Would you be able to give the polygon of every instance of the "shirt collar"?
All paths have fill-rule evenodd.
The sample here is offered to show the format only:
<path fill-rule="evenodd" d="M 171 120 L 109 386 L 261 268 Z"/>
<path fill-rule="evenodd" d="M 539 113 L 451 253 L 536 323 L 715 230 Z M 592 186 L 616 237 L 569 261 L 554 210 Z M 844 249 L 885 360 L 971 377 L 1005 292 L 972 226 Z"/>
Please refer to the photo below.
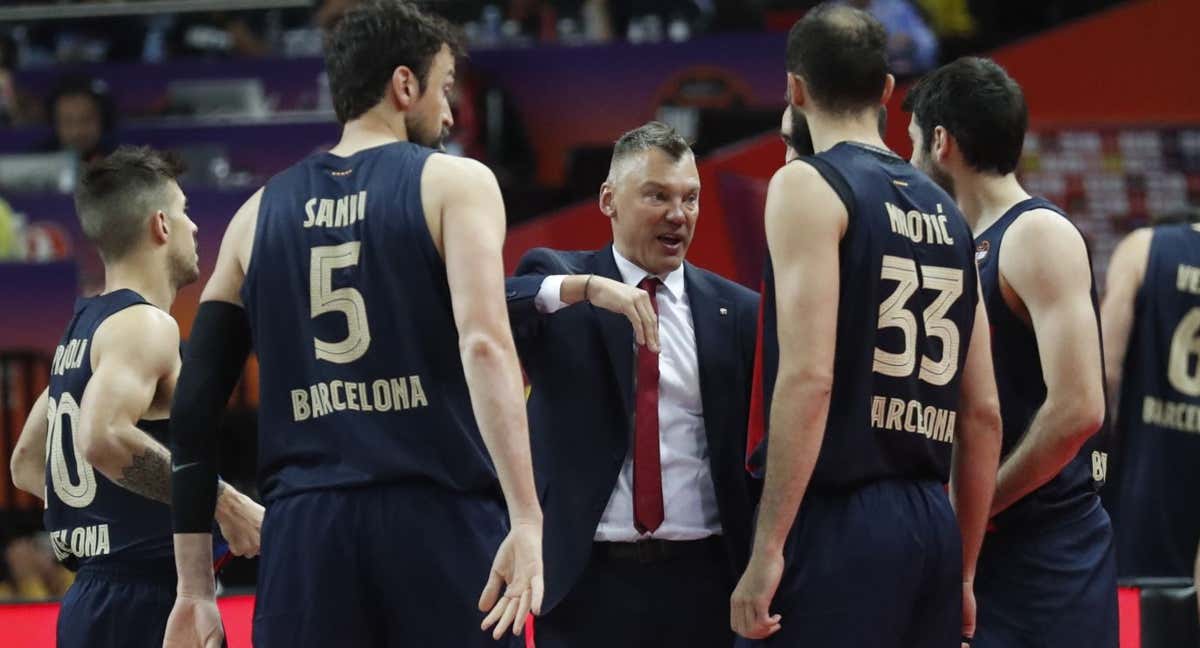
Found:
<path fill-rule="evenodd" d="M 636 286 L 647 276 L 651 274 L 624 257 L 614 245 L 612 248 L 613 256 L 623 283 L 632 286 Z M 677 269 L 665 275 L 656 275 L 662 282 L 673 298 L 679 298 L 683 293 L 685 288 L 684 273 L 684 266 L 682 263 Z"/>

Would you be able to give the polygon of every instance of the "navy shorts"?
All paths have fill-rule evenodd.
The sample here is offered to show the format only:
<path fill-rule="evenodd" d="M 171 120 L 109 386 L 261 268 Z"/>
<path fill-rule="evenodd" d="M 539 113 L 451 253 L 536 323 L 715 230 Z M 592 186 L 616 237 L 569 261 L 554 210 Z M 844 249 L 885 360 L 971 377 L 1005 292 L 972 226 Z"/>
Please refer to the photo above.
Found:
<path fill-rule="evenodd" d="M 57 625 L 57 648 L 161 648 L 167 622 L 175 600 L 176 585 L 174 561 L 170 558 L 160 561 L 120 565 L 84 565 L 62 600 Z"/>
<path fill-rule="evenodd" d="M 507 532 L 507 515 L 497 497 L 456 493 L 427 483 L 407 483 L 357 489 L 312 491 L 289 496 L 269 503 L 263 523 L 253 635 L 255 648 L 354 647 L 489 648 L 523 646 L 523 640 L 510 636 L 497 643 L 479 628 L 484 615 L 476 608 L 496 551 Z"/>
<path fill-rule="evenodd" d="M 957 648 L 961 633 L 962 581 L 961 540 L 958 525 L 943 485 L 935 482 L 890 481 L 875 482 L 843 494 L 809 494 L 805 498 L 784 548 L 785 571 L 770 610 L 781 615 L 781 630 L 761 643 L 739 638 L 739 646 L 777 646 L 813 648 Z"/>
<path fill-rule="evenodd" d="M 1116 564 L 1111 523 L 1098 498 L 1094 498 L 1087 510 L 1066 520 L 1059 519 L 1050 525 L 1024 525 L 988 534 L 980 557 L 976 581 L 978 620 L 975 648 L 1117 648 L 1119 642 Z"/>

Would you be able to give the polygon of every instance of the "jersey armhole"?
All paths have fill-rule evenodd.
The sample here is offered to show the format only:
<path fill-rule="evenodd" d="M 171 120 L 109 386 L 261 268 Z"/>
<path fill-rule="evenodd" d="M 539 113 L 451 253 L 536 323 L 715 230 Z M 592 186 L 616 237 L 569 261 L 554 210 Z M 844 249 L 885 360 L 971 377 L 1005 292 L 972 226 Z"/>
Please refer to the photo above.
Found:
<path fill-rule="evenodd" d="M 822 158 L 814 156 L 802 156 L 800 159 L 814 167 L 830 186 L 842 202 L 847 211 L 847 220 L 846 235 L 842 240 L 849 240 L 849 233 L 853 230 L 856 220 L 854 206 L 853 192 L 843 176 L 834 166 Z"/>
<path fill-rule="evenodd" d="M 256 267 L 255 260 L 259 257 L 260 235 L 260 228 L 262 224 L 264 208 L 268 201 L 268 193 L 272 190 L 273 179 L 263 186 L 257 210 L 254 217 L 254 225 L 251 232 L 252 239 L 250 256 L 245 269 L 242 286 L 239 292 L 244 310 L 249 304 L 248 295 Z"/>

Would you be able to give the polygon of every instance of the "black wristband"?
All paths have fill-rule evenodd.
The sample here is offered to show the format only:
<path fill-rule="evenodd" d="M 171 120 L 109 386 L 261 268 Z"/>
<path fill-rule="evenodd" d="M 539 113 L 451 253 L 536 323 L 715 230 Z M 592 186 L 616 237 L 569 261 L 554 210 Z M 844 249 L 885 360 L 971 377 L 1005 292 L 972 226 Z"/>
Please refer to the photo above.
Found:
<path fill-rule="evenodd" d="M 585 282 L 584 301 L 590 302 L 589 296 L 590 282 L 594 275 L 589 273 L 587 280 Z"/>
<path fill-rule="evenodd" d="M 248 321 L 243 308 L 225 302 L 207 301 L 200 304 L 186 351 L 171 410 L 172 496 L 172 522 L 175 533 L 211 533 L 217 493 L 218 446 L 216 433 L 222 412 L 240 376 L 251 346 L 251 335 Z"/>

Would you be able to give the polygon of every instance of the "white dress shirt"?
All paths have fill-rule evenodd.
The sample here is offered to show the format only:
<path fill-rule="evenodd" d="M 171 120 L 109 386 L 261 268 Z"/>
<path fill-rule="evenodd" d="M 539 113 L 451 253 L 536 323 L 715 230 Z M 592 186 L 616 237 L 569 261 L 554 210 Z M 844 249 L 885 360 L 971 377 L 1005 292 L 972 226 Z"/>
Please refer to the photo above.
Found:
<path fill-rule="evenodd" d="M 710 467 L 699 379 L 699 369 L 695 333 L 686 287 L 683 266 L 660 278 L 664 285 L 656 291 L 661 352 L 659 356 L 659 442 L 665 518 L 661 526 L 652 533 L 640 533 L 635 529 L 633 515 L 633 445 L 632 440 L 614 489 L 595 534 L 595 541 L 630 542 L 647 538 L 670 540 L 695 540 L 722 533 L 716 495 Z M 540 312 L 553 313 L 565 306 L 560 297 L 562 274 L 545 278 L 534 303 Z M 612 249 L 623 283 L 634 287 L 649 274 Z"/>

